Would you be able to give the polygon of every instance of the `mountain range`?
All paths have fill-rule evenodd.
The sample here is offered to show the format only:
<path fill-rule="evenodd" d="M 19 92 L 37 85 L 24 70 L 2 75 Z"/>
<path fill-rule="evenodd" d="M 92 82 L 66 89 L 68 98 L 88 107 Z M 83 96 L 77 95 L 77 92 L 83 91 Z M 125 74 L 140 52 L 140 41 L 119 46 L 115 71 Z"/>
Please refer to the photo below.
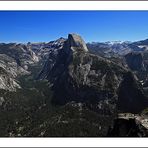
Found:
<path fill-rule="evenodd" d="M 54 41 L 47 42 L 33 43 L 30 42 L 26 44 L 18 43 L 0 43 L 0 114 L 1 118 L 0 125 L 0 136 L 5 137 L 41 137 L 98 137 L 127 136 L 134 137 L 141 136 L 139 137 L 148 136 L 148 110 L 147 112 L 148 104 L 148 39 L 135 42 L 106 42 L 102 43 L 98 42 L 86 43 L 85 42 L 80 35 L 72 33 L 66 38 L 60 38 Z"/>

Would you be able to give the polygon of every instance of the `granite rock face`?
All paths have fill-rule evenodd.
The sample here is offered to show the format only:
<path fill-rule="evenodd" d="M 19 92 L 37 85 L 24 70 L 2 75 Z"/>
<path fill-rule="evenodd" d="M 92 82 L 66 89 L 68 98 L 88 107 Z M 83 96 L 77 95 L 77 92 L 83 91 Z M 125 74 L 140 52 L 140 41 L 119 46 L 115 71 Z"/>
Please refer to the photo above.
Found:
<path fill-rule="evenodd" d="M 65 46 L 67 46 L 63 48 L 66 48 L 71 49 L 73 51 L 82 51 L 87 52 L 88 50 L 86 45 L 84 41 L 81 37 L 82 36 L 80 36 L 76 34 L 69 34 L 68 37 L 68 41 L 67 39 Z"/>

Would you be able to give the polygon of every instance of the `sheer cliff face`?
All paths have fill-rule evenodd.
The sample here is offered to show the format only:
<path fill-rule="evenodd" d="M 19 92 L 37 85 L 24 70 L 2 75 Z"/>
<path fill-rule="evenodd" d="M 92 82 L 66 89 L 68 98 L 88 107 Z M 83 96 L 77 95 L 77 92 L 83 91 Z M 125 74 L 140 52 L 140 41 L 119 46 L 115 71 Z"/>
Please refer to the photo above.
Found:
<path fill-rule="evenodd" d="M 86 45 L 84 41 L 81 37 L 82 36 L 80 36 L 76 34 L 69 34 L 68 36 L 68 40 L 66 41 L 64 49 L 65 48 L 67 48 L 69 50 L 70 49 L 75 52 L 75 51 L 79 52 L 77 51 L 82 51 L 87 52 L 88 50 Z"/>

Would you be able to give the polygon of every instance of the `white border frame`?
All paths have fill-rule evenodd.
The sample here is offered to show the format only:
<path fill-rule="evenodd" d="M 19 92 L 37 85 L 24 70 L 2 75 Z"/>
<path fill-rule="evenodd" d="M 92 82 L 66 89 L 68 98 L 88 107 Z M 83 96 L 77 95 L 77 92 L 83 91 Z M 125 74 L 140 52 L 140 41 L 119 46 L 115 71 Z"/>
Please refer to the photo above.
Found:
<path fill-rule="evenodd" d="M 148 10 L 148 1 L 0 1 L 0 10 Z M 147 147 L 148 145 L 148 139 L 146 138 L 0 138 L 0 146 L 3 147 L 55 147 Z"/>
<path fill-rule="evenodd" d="M 148 145 L 148 139 L 146 138 L 1 138 L 0 141 L 0 147 L 114 147 L 112 148 L 117 147 L 147 147 Z"/>
<path fill-rule="evenodd" d="M 0 10 L 148 10 L 148 1 L 93 1 L 89 0 L 91 1 L 0 1 Z"/>

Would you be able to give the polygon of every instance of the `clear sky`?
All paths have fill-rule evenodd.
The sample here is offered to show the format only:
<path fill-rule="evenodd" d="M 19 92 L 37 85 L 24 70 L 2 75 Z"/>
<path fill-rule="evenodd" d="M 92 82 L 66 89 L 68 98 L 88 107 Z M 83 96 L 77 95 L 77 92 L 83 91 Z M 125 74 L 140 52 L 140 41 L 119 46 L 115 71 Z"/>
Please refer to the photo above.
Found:
<path fill-rule="evenodd" d="M 118 40 L 125 41 L 129 40 L 130 41 L 134 41 L 148 38 L 148 11 L 0 11 L 0 42 L 26 42 L 30 41 L 32 42 L 45 41 L 45 42 L 57 39 L 61 37 L 65 37 L 66 39 L 68 33 L 78 33 L 83 37 L 86 42 L 97 41 L 113 41 Z"/>

